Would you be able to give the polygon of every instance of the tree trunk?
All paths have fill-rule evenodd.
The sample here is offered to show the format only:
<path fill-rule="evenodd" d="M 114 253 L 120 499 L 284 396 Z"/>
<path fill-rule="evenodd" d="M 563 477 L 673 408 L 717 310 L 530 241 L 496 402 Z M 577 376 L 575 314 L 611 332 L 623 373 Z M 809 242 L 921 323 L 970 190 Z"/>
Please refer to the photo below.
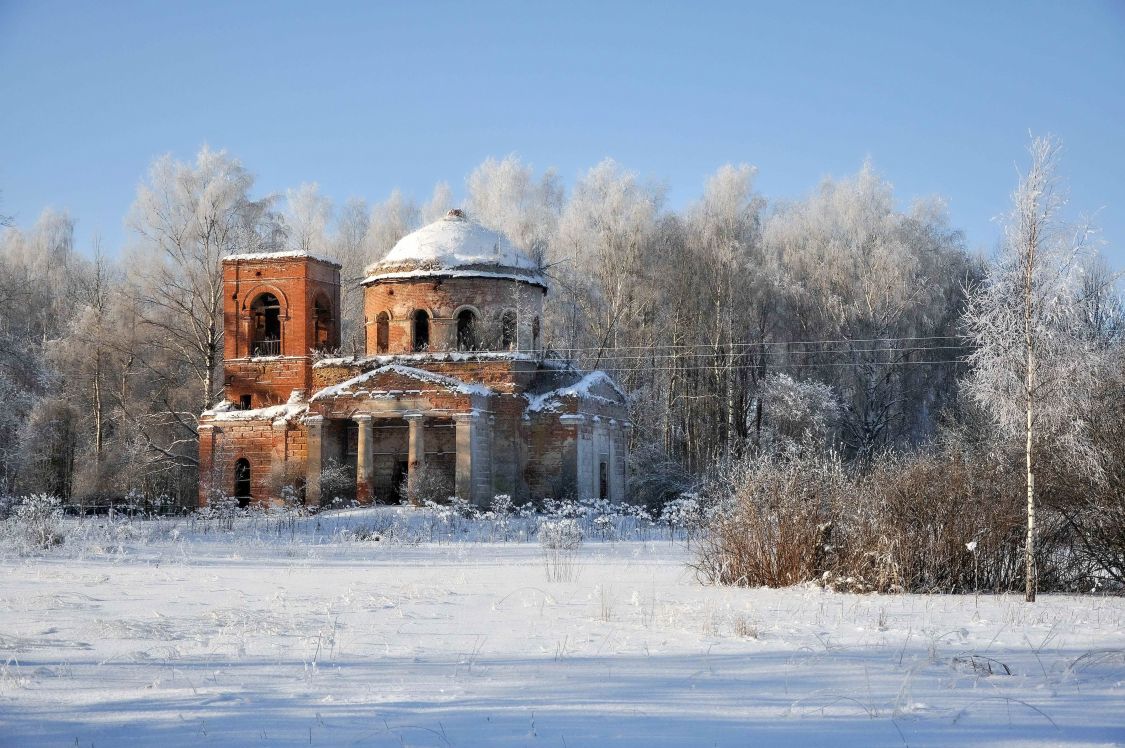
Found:
<path fill-rule="evenodd" d="M 1027 522 L 1025 548 L 1025 602 L 1035 602 L 1037 585 L 1035 561 L 1035 511 L 1033 457 L 1033 410 L 1035 379 L 1035 350 L 1032 337 L 1032 310 L 1033 304 L 1032 289 L 1033 271 L 1036 258 L 1037 234 L 1033 232 L 1027 248 L 1026 267 L 1024 285 L 1026 378 L 1025 401 L 1026 420 L 1025 431 L 1025 448 L 1027 511 Z"/>
<path fill-rule="evenodd" d="M 96 353 L 93 382 L 93 398 L 95 435 L 95 460 L 98 470 L 99 480 L 103 448 L 103 407 L 101 389 L 101 353 L 100 348 Z"/>

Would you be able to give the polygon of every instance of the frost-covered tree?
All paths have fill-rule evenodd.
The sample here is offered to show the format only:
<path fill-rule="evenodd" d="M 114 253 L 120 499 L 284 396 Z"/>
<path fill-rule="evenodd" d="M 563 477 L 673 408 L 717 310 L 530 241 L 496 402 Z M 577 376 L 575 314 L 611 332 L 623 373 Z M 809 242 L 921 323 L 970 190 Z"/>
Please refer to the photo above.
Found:
<path fill-rule="evenodd" d="M 223 152 L 203 147 L 192 162 L 179 162 L 169 155 L 157 159 L 139 188 L 128 218 L 135 240 L 127 256 L 127 295 L 136 301 L 135 310 L 144 334 L 136 349 L 146 371 L 145 405 L 137 404 L 136 433 L 148 451 L 159 458 L 168 470 L 192 474 L 198 461 L 196 423 L 199 412 L 219 400 L 221 388 L 220 370 L 223 346 L 221 259 L 229 254 L 277 249 L 284 238 L 281 220 L 271 211 L 272 197 L 254 201 L 249 195 L 254 179 L 238 160 Z"/>
<path fill-rule="evenodd" d="M 777 368 L 794 367 L 829 381 L 842 398 L 841 430 L 849 455 L 868 459 L 879 450 L 920 440 L 932 427 L 933 415 L 943 407 L 956 382 L 957 364 L 915 364 L 957 359 L 956 324 L 964 305 L 961 286 L 973 277 L 973 268 L 963 250 L 960 234 L 948 228 L 945 206 L 935 201 L 918 203 L 905 212 L 897 210 L 892 187 L 867 164 L 854 178 L 825 181 L 809 199 L 779 207 L 767 220 L 764 231 L 766 265 L 777 274 L 781 340 L 799 341 L 792 345 L 772 348 L 768 360 Z"/>
<path fill-rule="evenodd" d="M 506 235 L 538 261 L 542 262 L 548 245 L 557 231 L 558 218 L 563 204 L 563 190 L 557 174 L 551 169 L 537 178 L 532 167 L 524 164 L 513 154 L 499 161 L 489 157 L 468 176 L 468 200 L 466 206 L 474 219 Z"/>
<path fill-rule="evenodd" d="M 287 247 L 292 250 L 313 253 L 326 253 L 329 248 L 328 230 L 332 219 L 332 202 L 320 193 L 318 185 L 314 182 L 302 184 L 299 188 L 286 190 L 286 206 L 283 215 Z"/>
<path fill-rule="evenodd" d="M 578 183 L 560 218 L 558 238 L 548 256 L 548 264 L 559 267 L 553 274 L 563 300 L 553 311 L 556 316 L 555 331 L 563 347 L 581 349 L 583 362 L 596 369 L 611 350 L 629 344 L 625 339 L 631 329 L 650 312 L 653 303 L 652 284 L 643 282 L 648 274 L 645 262 L 654 250 L 658 219 L 663 200 L 663 189 L 643 183 L 611 159 L 606 159 L 587 173 Z"/>
<path fill-rule="evenodd" d="M 816 381 L 801 381 L 783 373 L 774 373 L 765 378 L 760 387 L 758 397 L 765 403 L 766 418 L 758 437 L 762 453 L 773 456 L 799 453 L 803 451 L 819 452 L 831 447 L 836 433 L 839 414 L 838 399 L 830 386 Z"/>
<path fill-rule="evenodd" d="M 341 263 L 341 346 L 344 351 L 355 354 L 363 352 L 364 340 L 363 296 L 364 288 L 361 284 L 364 267 L 370 262 L 365 251 L 365 244 L 371 228 L 369 220 L 367 202 L 358 198 L 351 198 L 344 204 L 336 218 L 335 231 L 332 238 L 332 253 L 337 261 Z"/>
<path fill-rule="evenodd" d="M 265 226 L 271 199 L 255 201 L 248 196 L 254 179 L 236 158 L 204 146 L 193 163 L 181 162 L 166 154 L 152 164 L 147 180 L 140 185 L 128 222 L 137 239 L 131 278 L 144 305 L 142 311 L 144 322 L 163 335 L 165 352 L 176 365 L 185 367 L 197 383 L 202 406 L 214 404 L 219 392 L 216 374 L 222 351 L 222 283 L 221 260 L 225 255 L 267 249 L 273 231 Z"/>
<path fill-rule="evenodd" d="M 453 193 L 448 183 L 440 182 L 434 188 L 429 201 L 422 205 L 419 211 L 421 223 L 427 224 L 437 220 L 446 215 L 450 209 L 454 208 Z"/>
<path fill-rule="evenodd" d="M 964 322 L 976 346 L 969 357 L 972 370 L 965 383 L 971 396 L 991 413 L 1002 432 L 1023 437 L 1025 457 L 1027 521 L 1025 547 L 1026 600 L 1033 603 L 1036 595 L 1036 451 L 1049 448 L 1067 456 L 1074 469 L 1089 474 L 1100 472 L 1100 458 L 1089 439 L 1088 418 L 1100 357 L 1089 336 L 1085 334 L 1081 261 L 1088 248 L 1089 230 L 1064 223 L 1061 213 L 1067 202 L 1057 173 L 1059 141 L 1046 137 L 1033 139 L 1030 147 L 1031 163 L 1013 195 L 1013 207 L 1007 219 L 1003 244 L 984 281 L 973 289 Z"/>

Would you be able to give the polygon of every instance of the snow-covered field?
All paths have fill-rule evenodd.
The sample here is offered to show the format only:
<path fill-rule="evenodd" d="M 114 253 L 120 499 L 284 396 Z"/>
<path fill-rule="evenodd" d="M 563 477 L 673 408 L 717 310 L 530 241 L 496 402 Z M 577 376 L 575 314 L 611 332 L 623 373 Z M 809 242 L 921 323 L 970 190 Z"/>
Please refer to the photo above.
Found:
<path fill-rule="evenodd" d="M 340 745 L 397 746 L 1103 745 L 1125 742 L 1125 598 L 1046 596 L 1032 606 L 1013 596 L 857 596 L 812 589 L 754 590 L 703 587 L 693 577 L 688 549 L 657 531 L 626 533 L 630 540 L 588 540 L 549 577 L 542 549 L 520 533 L 457 527 L 465 541 L 431 540 L 434 519 L 406 510 L 376 509 L 300 521 L 297 526 L 240 519 L 231 531 L 187 521 L 70 526 L 66 544 L 34 557 L 0 559 L 0 744 L 16 746 Z"/>

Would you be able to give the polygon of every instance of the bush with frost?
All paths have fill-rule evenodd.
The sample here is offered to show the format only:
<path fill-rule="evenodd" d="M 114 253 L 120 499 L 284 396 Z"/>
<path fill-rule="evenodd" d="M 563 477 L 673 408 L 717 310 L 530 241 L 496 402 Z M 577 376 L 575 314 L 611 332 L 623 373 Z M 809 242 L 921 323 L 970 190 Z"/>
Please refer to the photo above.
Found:
<path fill-rule="evenodd" d="M 8 519 L 3 522 L 8 547 L 21 554 L 37 552 L 61 544 L 64 540 L 62 503 L 58 497 L 47 494 L 35 494 L 17 499 L 10 510 Z"/>

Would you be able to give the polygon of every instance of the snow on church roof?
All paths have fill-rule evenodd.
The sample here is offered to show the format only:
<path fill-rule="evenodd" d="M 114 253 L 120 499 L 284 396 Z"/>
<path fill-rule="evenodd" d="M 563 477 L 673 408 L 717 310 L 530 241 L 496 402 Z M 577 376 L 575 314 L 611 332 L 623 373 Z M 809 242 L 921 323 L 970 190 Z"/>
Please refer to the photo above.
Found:
<path fill-rule="evenodd" d="M 344 396 L 354 396 L 371 395 L 373 391 L 363 386 L 385 373 L 396 373 L 423 382 L 429 383 L 457 393 L 487 395 L 494 394 L 491 389 L 483 385 L 466 383 L 459 379 L 442 374 L 412 367 L 390 364 L 369 371 L 335 385 L 325 387 L 314 394 L 310 400 L 317 401 Z M 375 394 L 381 392 L 376 389 Z"/>
<path fill-rule="evenodd" d="M 602 371 L 593 371 L 588 373 L 575 383 L 537 395 L 527 395 L 529 403 L 527 412 L 547 411 L 554 410 L 562 398 L 587 398 L 602 402 L 616 404 L 613 400 L 599 395 L 594 392 L 594 388 L 600 385 L 608 387 L 624 401 L 626 396 L 622 389 L 609 375 Z"/>
<path fill-rule="evenodd" d="M 336 266 L 341 267 L 340 263 L 332 259 L 302 250 L 288 250 L 284 251 L 243 253 L 228 255 L 222 258 L 222 262 L 235 261 L 257 261 L 300 258 L 308 258 Z"/>
<path fill-rule="evenodd" d="M 497 277 L 522 281 L 547 286 L 535 262 L 500 233 L 487 228 L 467 217 L 459 210 L 451 210 L 446 216 L 403 237 L 384 258 L 366 268 L 367 281 L 433 276 Z"/>

